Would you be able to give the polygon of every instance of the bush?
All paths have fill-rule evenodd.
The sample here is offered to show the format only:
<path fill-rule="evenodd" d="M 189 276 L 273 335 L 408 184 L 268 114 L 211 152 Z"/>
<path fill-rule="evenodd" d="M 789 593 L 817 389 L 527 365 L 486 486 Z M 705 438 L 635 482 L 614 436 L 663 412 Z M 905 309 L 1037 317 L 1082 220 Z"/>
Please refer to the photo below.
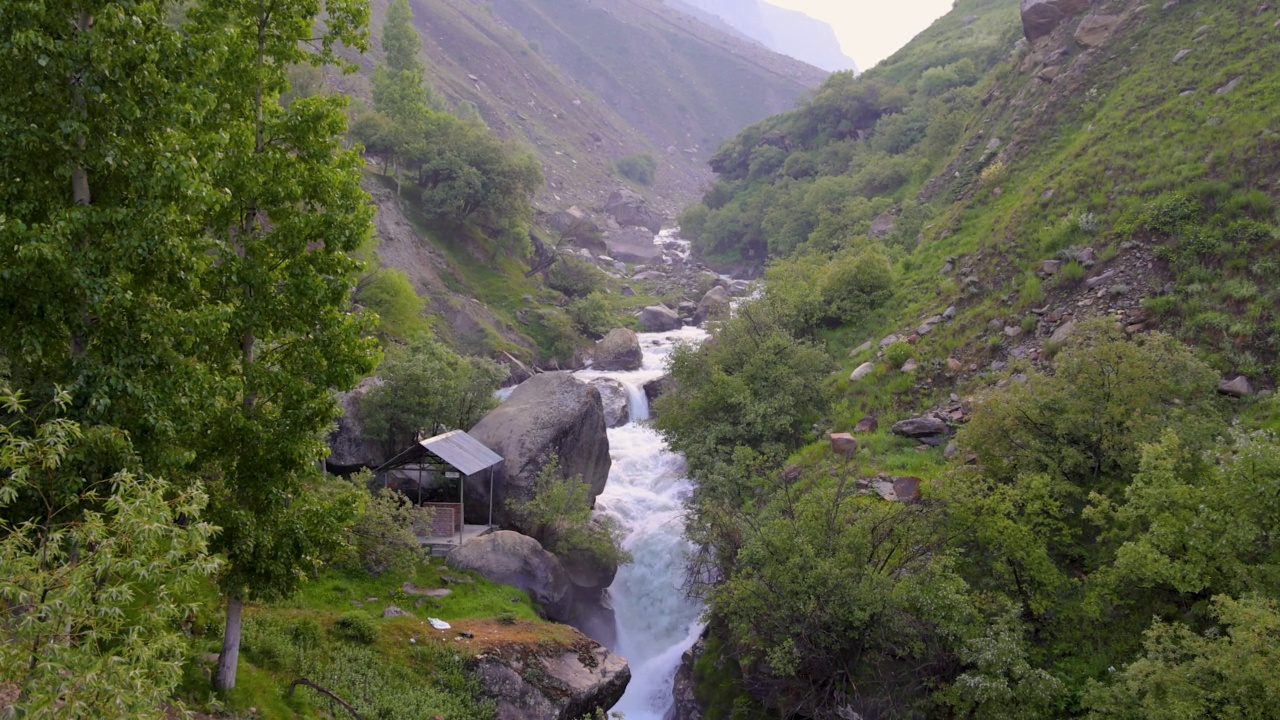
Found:
<path fill-rule="evenodd" d="M 893 273 L 887 257 L 876 248 L 868 248 L 856 254 L 848 252 L 838 254 L 828 265 L 819 290 L 825 307 L 825 315 L 828 320 L 841 323 L 853 321 L 879 307 L 892 295 Z"/>
<path fill-rule="evenodd" d="M 368 496 L 362 510 L 351 527 L 347 528 L 347 551 L 334 560 L 333 564 L 351 570 L 362 571 L 374 577 L 390 571 L 406 570 L 413 567 L 425 557 L 416 533 L 421 528 L 430 528 L 432 509 L 416 505 L 398 490 L 378 489 Z M 352 481 L 363 488 L 371 476 L 367 470 L 353 476 Z"/>
<path fill-rule="evenodd" d="M 588 487 L 580 474 L 565 478 L 561 473 L 557 455 L 552 455 L 537 475 L 531 497 L 509 503 L 508 508 L 520 529 L 536 539 L 549 551 L 558 555 L 584 555 L 594 562 L 614 566 L 631 562 L 631 556 L 621 546 L 621 529 L 609 518 L 591 519 L 592 503 Z"/>
<path fill-rule="evenodd" d="M 368 645 L 376 641 L 378 633 L 376 621 L 367 613 L 360 611 L 351 611 L 342 614 L 335 620 L 332 630 L 339 637 L 349 641 Z"/>
<path fill-rule="evenodd" d="M 1141 221 L 1141 226 L 1146 230 L 1166 235 L 1171 235 L 1200 217 L 1201 209 L 1198 200 L 1183 194 L 1165 193 L 1146 205 Z"/>
<path fill-rule="evenodd" d="M 1045 298 L 1045 294 L 1042 279 L 1033 274 L 1028 274 L 1024 280 L 1020 294 L 1021 299 L 1025 305 L 1037 305 L 1043 302 Z"/>
<path fill-rule="evenodd" d="M 914 349 L 910 344 L 900 341 L 891 344 L 885 350 L 885 361 L 891 368 L 895 369 L 899 368 L 915 355 Z"/>
<path fill-rule="evenodd" d="M 582 258 L 566 254 L 548 268 L 545 276 L 548 286 L 571 297 L 584 297 L 600 289 L 604 282 L 604 274 L 592 263 Z"/>
<path fill-rule="evenodd" d="M 679 228 L 681 237 L 693 241 L 698 240 L 711 212 L 707 206 L 701 203 L 697 203 L 685 209 L 678 217 Z"/>
<path fill-rule="evenodd" d="M 1083 265 L 1077 260 L 1071 260 L 1062 267 L 1057 274 L 1056 278 L 1059 285 L 1065 287 L 1071 286 L 1079 283 L 1085 278 L 1086 271 Z"/>
<path fill-rule="evenodd" d="M 639 184 L 647 186 L 653 183 L 657 167 L 655 159 L 649 153 L 639 153 L 622 157 L 616 161 L 615 166 L 619 174 L 623 177 Z"/>
<path fill-rule="evenodd" d="M 573 301 L 568 308 L 569 316 L 580 331 L 594 338 L 599 338 L 618 325 L 619 321 L 613 312 L 605 295 L 599 292 L 593 292 L 583 298 L 579 298 Z"/>

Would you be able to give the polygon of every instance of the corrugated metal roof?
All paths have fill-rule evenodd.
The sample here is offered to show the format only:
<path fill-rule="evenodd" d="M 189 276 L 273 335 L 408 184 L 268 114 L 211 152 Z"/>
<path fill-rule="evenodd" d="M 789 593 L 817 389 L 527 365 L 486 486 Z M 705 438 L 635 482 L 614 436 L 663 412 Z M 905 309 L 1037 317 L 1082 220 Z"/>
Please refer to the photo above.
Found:
<path fill-rule="evenodd" d="M 421 447 L 456 468 L 465 475 L 471 475 L 501 463 L 503 458 L 462 430 L 455 430 L 418 442 Z"/>

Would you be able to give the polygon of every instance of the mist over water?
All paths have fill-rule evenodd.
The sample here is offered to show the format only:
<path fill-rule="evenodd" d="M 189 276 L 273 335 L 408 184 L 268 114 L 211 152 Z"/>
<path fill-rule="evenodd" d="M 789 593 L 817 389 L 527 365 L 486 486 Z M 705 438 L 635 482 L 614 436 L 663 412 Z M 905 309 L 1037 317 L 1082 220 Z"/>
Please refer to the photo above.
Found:
<path fill-rule="evenodd" d="M 628 720 L 660 720 L 672 703 L 672 681 L 682 653 L 695 642 L 702 629 L 698 621 L 702 606 L 686 598 L 681 591 L 688 545 L 683 533 L 682 501 L 692 490 L 683 456 L 668 450 L 661 437 L 643 422 L 650 415 L 642 385 L 665 374 L 666 359 L 678 342 L 700 343 L 707 335 L 699 328 L 685 327 L 677 331 L 638 334 L 644 355 L 642 369 L 631 372 L 582 371 L 575 374 L 585 381 L 601 376 L 619 380 L 627 389 L 631 423 L 608 430 L 612 465 L 606 486 L 596 502 L 596 512 L 617 518 L 625 532 L 625 546 L 635 561 L 622 567 L 608 592 L 616 615 L 617 644 L 609 649 L 627 658 L 633 675 L 625 694 L 613 710 L 623 712 Z"/>

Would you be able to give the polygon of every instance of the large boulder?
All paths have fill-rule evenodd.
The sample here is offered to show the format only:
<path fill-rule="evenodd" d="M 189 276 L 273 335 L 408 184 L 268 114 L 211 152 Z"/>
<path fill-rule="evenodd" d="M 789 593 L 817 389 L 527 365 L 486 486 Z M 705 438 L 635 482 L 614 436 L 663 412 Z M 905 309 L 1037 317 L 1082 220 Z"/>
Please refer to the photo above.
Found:
<path fill-rule="evenodd" d="M 662 249 L 654 241 L 654 234 L 643 228 L 637 227 L 632 227 L 613 232 L 606 237 L 605 243 L 610 257 L 618 261 L 640 264 L 660 264 L 662 259 Z"/>
<path fill-rule="evenodd" d="M 1103 44 L 1119 25 L 1123 18 L 1118 15 L 1090 14 L 1082 20 L 1074 35 L 1075 40 L 1081 45 L 1087 47 L 1095 47 Z"/>
<path fill-rule="evenodd" d="M 1065 21 L 1083 13 L 1089 8 L 1090 0 L 1021 0 L 1020 8 L 1025 37 L 1030 41 L 1034 41 L 1051 33 Z"/>
<path fill-rule="evenodd" d="M 662 396 L 669 394 L 675 390 L 676 386 L 676 382 L 674 378 L 668 375 L 664 375 L 649 381 L 643 385 L 643 390 L 650 407 L 649 416 L 655 416 L 652 403 Z"/>
<path fill-rule="evenodd" d="M 693 317 L 693 325 L 700 325 L 709 318 L 717 318 L 727 313 L 730 303 L 730 297 L 725 288 L 717 286 L 713 288 L 705 294 L 699 303 Z"/>
<path fill-rule="evenodd" d="M 650 230 L 651 236 L 658 233 L 662 228 L 664 216 L 649 207 L 646 199 L 630 189 L 622 188 L 612 192 L 606 203 L 605 210 L 621 227 L 634 226 L 642 227 Z"/>
<path fill-rule="evenodd" d="M 628 396 L 625 386 L 619 381 L 611 378 L 599 377 L 591 379 L 588 384 L 598 389 L 601 397 L 606 426 L 610 428 L 618 427 L 626 424 L 629 420 Z"/>
<path fill-rule="evenodd" d="M 576 720 L 580 718 L 602 716 L 621 698 L 632 676 L 625 658 L 611 653 L 599 643 L 581 637 L 573 645 L 535 652 L 487 653 L 479 656 L 476 669 L 483 695 L 495 701 L 497 720 Z"/>
<path fill-rule="evenodd" d="M 894 434 L 909 437 L 917 438 L 947 434 L 948 428 L 945 422 L 937 417 L 929 416 L 917 416 L 895 423 L 891 429 Z"/>
<path fill-rule="evenodd" d="M 505 459 L 495 470 L 493 485 L 494 522 L 503 523 L 510 517 L 505 508 L 506 501 L 530 498 L 537 474 L 553 454 L 559 457 L 561 472 L 567 477 L 580 474 L 589 487 L 592 500 L 603 490 L 611 464 L 602 400 L 598 390 L 563 372 L 539 374 L 519 385 L 503 404 L 487 415 L 468 433 Z M 466 522 L 486 523 L 490 499 L 488 474 L 481 473 L 469 478 L 466 487 Z"/>
<path fill-rule="evenodd" d="M 341 414 L 328 438 L 330 454 L 326 462 L 329 469 L 334 472 L 347 472 L 366 467 L 372 468 L 381 465 L 388 458 L 381 443 L 365 437 L 360 410 L 360 404 L 365 395 L 381 381 L 376 376 L 365 379 L 349 392 L 335 395 Z"/>
<path fill-rule="evenodd" d="M 446 562 L 454 568 L 473 571 L 496 583 L 513 586 L 525 591 L 551 619 L 567 618 L 572 606 L 572 584 L 570 576 L 556 556 L 545 550 L 537 540 L 513 531 L 503 530 L 475 538 L 451 550 L 446 557 Z"/>
<path fill-rule="evenodd" d="M 642 367 L 643 355 L 637 335 L 634 331 L 624 328 L 615 328 L 595 344 L 593 369 L 612 371 L 634 371 Z"/>
<path fill-rule="evenodd" d="M 679 329 L 682 325 L 679 315 L 673 310 L 664 306 L 659 305 L 646 307 L 640 312 L 639 323 L 645 332 L 665 332 Z"/>

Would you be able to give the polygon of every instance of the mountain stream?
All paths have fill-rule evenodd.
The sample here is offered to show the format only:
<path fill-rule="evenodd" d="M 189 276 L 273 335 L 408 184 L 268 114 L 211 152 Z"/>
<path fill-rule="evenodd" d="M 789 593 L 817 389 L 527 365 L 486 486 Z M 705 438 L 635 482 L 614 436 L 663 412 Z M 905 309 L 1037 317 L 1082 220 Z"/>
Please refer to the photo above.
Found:
<path fill-rule="evenodd" d="M 692 490 L 683 456 L 668 449 L 660 436 L 648 426 L 649 406 L 642 385 L 665 374 L 666 361 L 677 342 L 699 343 L 707 337 L 703 329 L 686 326 L 677 331 L 639 334 L 643 357 L 642 369 L 629 372 L 581 371 L 574 374 L 585 381 L 604 376 L 621 382 L 628 392 L 629 423 L 608 430 L 612 465 L 604 491 L 596 500 L 596 513 L 616 517 L 625 533 L 624 547 L 633 555 L 633 563 L 621 567 L 608 593 L 616 617 L 615 641 L 609 648 L 627 658 L 633 675 L 625 695 L 612 710 L 623 712 L 627 720 L 661 720 L 672 703 L 672 681 L 683 652 L 695 642 L 703 627 L 699 624 L 700 606 L 682 593 L 687 543 L 683 533 L 682 500 Z"/>

